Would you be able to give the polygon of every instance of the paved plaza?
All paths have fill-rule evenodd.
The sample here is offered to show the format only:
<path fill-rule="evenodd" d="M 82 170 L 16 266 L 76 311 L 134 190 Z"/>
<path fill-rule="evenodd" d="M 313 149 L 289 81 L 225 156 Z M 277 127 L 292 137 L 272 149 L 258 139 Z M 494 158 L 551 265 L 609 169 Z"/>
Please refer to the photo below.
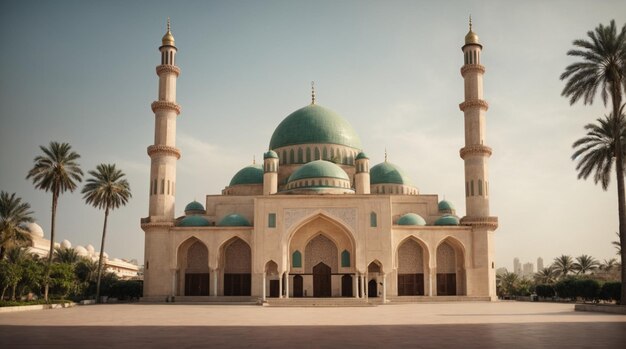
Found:
<path fill-rule="evenodd" d="M 271 348 L 283 347 L 316 348 L 352 347 L 365 348 L 535 348 L 623 348 L 626 342 L 626 315 L 575 312 L 572 304 L 531 303 L 523 302 L 469 302 L 465 303 L 427 303 L 345 308 L 290 308 L 231 305 L 128 304 L 77 306 L 69 309 L 43 310 L 0 314 L 0 348 L 125 348 L 222 348 L 226 347 Z"/>

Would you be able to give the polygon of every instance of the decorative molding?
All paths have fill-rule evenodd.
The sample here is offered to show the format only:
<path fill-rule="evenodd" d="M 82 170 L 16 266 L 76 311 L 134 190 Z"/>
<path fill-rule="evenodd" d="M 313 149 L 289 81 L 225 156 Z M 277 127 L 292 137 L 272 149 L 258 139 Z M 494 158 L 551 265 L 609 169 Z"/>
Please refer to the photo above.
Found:
<path fill-rule="evenodd" d="M 461 74 L 464 78 L 465 76 L 465 74 L 471 72 L 478 72 L 482 74 L 486 73 L 485 72 L 485 67 L 479 64 L 465 64 L 461 69 Z"/>
<path fill-rule="evenodd" d="M 460 222 L 463 225 L 469 225 L 475 228 L 485 228 L 488 230 L 495 231 L 498 227 L 498 217 L 472 217 L 466 216 L 461 219 Z"/>
<path fill-rule="evenodd" d="M 144 219 L 142 219 L 141 226 L 142 229 L 159 228 L 170 228 L 174 226 L 172 222 L 166 222 L 168 221 L 162 222 L 144 222 Z M 149 220 L 149 219 L 150 218 L 146 219 Z"/>
<path fill-rule="evenodd" d="M 175 111 L 177 115 L 179 115 L 181 111 L 181 107 L 177 103 L 166 101 L 154 101 L 151 105 L 151 107 L 152 111 L 156 113 L 159 110 L 170 110 Z"/>
<path fill-rule="evenodd" d="M 492 148 L 482 145 L 468 145 L 467 147 L 461 148 L 459 152 L 462 159 L 465 159 L 465 156 L 470 155 L 482 155 L 491 156 L 492 154 Z"/>
<path fill-rule="evenodd" d="M 301 221 L 302 219 L 315 213 L 321 213 L 338 220 L 348 226 L 355 232 L 357 224 L 356 225 L 357 208 L 324 208 L 320 209 L 314 208 L 305 208 L 297 209 L 284 209 L 284 222 L 285 230 L 289 230 L 295 223 Z"/>
<path fill-rule="evenodd" d="M 176 66 L 172 65 L 158 65 L 156 68 L 156 72 L 160 77 L 161 73 L 173 73 L 178 77 L 180 74 L 180 68 Z"/>
<path fill-rule="evenodd" d="M 175 156 L 177 160 L 181 158 L 181 153 L 179 149 L 177 148 L 164 145 L 152 145 L 147 147 L 147 152 L 150 157 L 154 154 L 158 154 L 162 153 Z"/>
<path fill-rule="evenodd" d="M 473 100 L 468 100 L 463 102 L 459 104 L 459 107 L 461 111 L 465 111 L 467 109 L 473 108 L 477 107 L 487 111 L 489 106 L 487 102 L 485 100 L 477 99 L 471 99 Z"/>

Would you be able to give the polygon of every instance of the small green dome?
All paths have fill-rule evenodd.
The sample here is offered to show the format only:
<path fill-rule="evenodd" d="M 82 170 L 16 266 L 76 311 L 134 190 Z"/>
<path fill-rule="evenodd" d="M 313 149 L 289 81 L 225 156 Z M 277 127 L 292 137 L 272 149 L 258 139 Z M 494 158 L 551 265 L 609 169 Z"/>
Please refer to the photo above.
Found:
<path fill-rule="evenodd" d="M 455 210 L 454 205 L 450 202 L 446 200 L 443 200 L 438 203 L 438 210 L 441 211 L 451 211 Z"/>
<path fill-rule="evenodd" d="M 189 211 L 204 211 L 204 208 L 202 204 L 194 200 L 188 204 L 186 206 L 184 211 L 186 212 Z"/>
<path fill-rule="evenodd" d="M 238 214 L 231 214 L 227 216 L 226 216 L 219 222 L 218 226 L 251 226 L 247 219 L 246 219 L 242 216 Z"/>
<path fill-rule="evenodd" d="M 333 111 L 315 104 L 312 104 L 295 111 L 285 118 L 278 126 L 271 137 L 270 148 L 275 149 L 286 146 L 301 144 L 338 144 L 358 149 L 362 148 L 360 139 L 348 121 Z"/>
<path fill-rule="evenodd" d="M 434 225 L 439 226 L 452 226 L 459 225 L 459 220 L 456 216 L 450 215 L 443 215 L 443 216 L 436 220 L 434 224 Z"/>
<path fill-rule="evenodd" d="M 349 178 L 345 171 L 339 166 L 331 162 L 323 160 L 317 160 L 308 163 L 300 167 L 290 175 L 288 182 L 291 182 L 296 180 L 312 178 L 335 178 L 349 181 Z"/>
<path fill-rule="evenodd" d="M 414 213 L 407 213 L 399 218 L 397 222 L 398 225 L 417 226 L 424 226 L 426 225 L 426 221 L 419 215 Z"/>
<path fill-rule="evenodd" d="M 273 158 L 279 158 L 277 153 L 275 151 L 271 150 L 267 151 L 269 152 L 264 153 L 264 159 Z"/>
<path fill-rule="evenodd" d="M 179 222 L 178 226 L 183 227 L 191 227 L 208 226 L 210 225 L 208 220 L 200 216 L 188 216 L 184 218 Z"/>
<path fill-rule="evenodd" d="M 229 186 L 239 185 L 246 184 L 263 184 L 263 174 L 264 174 L 262 166 L 254 164 L 243 168 L 236 173 L 231 180 Z"/>
<path fill-rule="evenodd" d="M 396 184 L 407 185 L 412 186 L 412 181 L 404 174 L 402 170 L 395 165 L 388 162 L 384 162 L 374 166 L 370 170 L 370 184 Z"/>
<path fill-rule="evenodd" d="M 356 157 L 355 160 L 365 159 L 369 159 L 367 155 L 363 152 L 359 152 Z"/>

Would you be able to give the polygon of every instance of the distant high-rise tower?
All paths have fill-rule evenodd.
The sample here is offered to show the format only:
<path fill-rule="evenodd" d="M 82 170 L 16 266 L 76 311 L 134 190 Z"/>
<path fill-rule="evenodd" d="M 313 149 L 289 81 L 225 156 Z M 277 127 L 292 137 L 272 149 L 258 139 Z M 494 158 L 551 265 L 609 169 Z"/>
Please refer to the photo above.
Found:
<path fill-rule="evenodd" d="M 523 265 L 522 276 L 525 277 L 531 277 L 534 273 L 534 267 L 533 263 L 529 263 L 524 263 Z"/>
<path fill-rule="evenodd" d="M 543 269 L 544 268 L 543 259 L 540 257 L 538 257 L 537 260 L 537 271 L 539 271 Z"/>
<path fill-rule="evenodd" d="M 515 257 L 513 261 L 513 272 L 516 274 L 521 275 L 522 272 L 521 265 L 519 258 Z"/>

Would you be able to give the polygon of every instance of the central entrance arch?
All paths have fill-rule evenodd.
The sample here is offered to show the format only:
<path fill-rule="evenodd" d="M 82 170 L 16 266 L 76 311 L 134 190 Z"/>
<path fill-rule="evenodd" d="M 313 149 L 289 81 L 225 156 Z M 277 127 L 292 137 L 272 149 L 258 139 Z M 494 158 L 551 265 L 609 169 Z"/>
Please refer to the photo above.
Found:
<path fill-rule="evenodd" d="M 178 249 L 177 263 L 180 277 L 177 294 L 187 296 L 209 296 L 209 277 L 208 254 L 208 249 L 201 241 L 193 236 L 181 244 Z"/>
<path fill-rule="evenodd" d="M 321 213 L 318 213 L 304 220 L 294 228 L 290 234 L 287 255 L 289 259 L 289 274 L 293 276 L 293 296 L 333 297 L 350 296 L 353 292 L 353 286 L 350 282 L 355 272 L 355 244 L 352 234 L 345 225 Z"/>
<path fill-rule="evenodd" d="M 313 269 L 313 279 L 314 297 L 331 297 L 331 268 L 322 262 L 319 262 Z"/>

